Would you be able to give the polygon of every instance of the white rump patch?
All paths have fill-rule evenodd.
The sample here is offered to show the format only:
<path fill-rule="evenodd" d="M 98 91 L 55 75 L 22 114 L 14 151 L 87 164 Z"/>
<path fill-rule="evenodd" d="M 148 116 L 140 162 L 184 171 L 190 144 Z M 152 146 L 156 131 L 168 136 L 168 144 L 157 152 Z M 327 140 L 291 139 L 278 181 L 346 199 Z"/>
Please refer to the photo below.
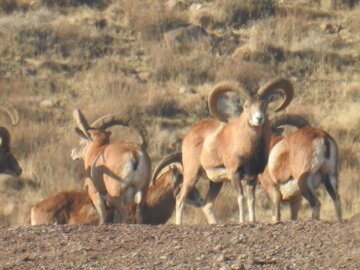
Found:
<path fill-rule="evenodd" d="M 324 162 L 325 160 L 325 154 L 326 148 L 324 138 L 319 138 L 314 141 L 313 147 L 314 147 L 312 164 L 310 170 L 312 172 L 317 172 Z"/>
<path fill-rule="evenodd" d="M 294 180 L 296 179 L 291 179 L 285 183 L 281 184 L 280 185 L 280 192 L 283 200 L 287 200 L 296 195 L 300 192 L 300 190 L 296 181 Z"/>
<path fill-rule="evenodd" d="M 133 162 L 131 158 L 131 156 L 129 153 L 128 157 L 122 166 L 121 176 L 122 180 L 121 182 L 126 185 L 133 181 L 135 175 L 134 166 Z"/>
<path fill-rule="evenodd" d="M 227 168 L 222 167 L 218 167 L 220 168 L 211 168 L 206 170 L 207 177 L 212 181 L 215 182 L 221 182 L 225 180 L 229 180 L 230 179 Z"/>
<path fill-rule="evenodd" d="M 142 192 L 141 191 L 137 191 L 134 197 L 134 201 L 136 204 L 140 204 L 142 199 Z"/>

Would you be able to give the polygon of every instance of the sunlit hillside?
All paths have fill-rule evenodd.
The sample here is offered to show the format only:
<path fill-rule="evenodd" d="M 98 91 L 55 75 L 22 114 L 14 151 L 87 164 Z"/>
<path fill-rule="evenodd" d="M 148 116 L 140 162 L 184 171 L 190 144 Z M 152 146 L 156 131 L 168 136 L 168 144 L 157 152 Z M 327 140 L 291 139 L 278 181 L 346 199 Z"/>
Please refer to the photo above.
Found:
<path fill-rule="evenodd" d="M 181 149 L 181 141 L 191 126 L 204 117 L 211 117 L 207 107 L 207 96 L 214 84 L 224 79 L 237 79 L 254 89 L 277 76 L 287 78 L 294 84 L 295 98 L 286 111 L 303 115 L 314 125 L 327 131 L 337 140 L 340 151 L 340 191 L 345 219 L 360 211 L 360 5 L 358 1 L 292 0 L 217 0 L 211 1 L 166 0 L 0 0 L 0 98 L 9 101 L 17 107 L 21 118 L 19 124 L 13 128 L 5 114 L 0 114 L 1 124 L 9 129 L 12 135 L 12 149 L 24 171 L 20 178 L 0 176 L 0 226 L 25 224 L 29 222 L 28 211 L 33 204 L 61 190 L 81 189 L 85 174 L 82 161 L 73 161 L 70 157 L 71 147 L 78 146 L 79 139 L 74 131 L 73 110 L 80 107 L 90 122 L 107 113 L 125 113 L 144 121 L 150 138 L 149 152 L 154 165 L 164 155 Z M 231 186 L 227 184 L 217 199 L 216 208 L 222 222 L 237 222 L 238 216 L 235 194 Z M 259 221 L 270 221 L 270 207 L 260 184 L 257 190 L 256 209 Z M 321 218 L 334 218 L 333 206 L 328 195 L 320 188 L 322 207 Z M 114 138 L 124 137 L 139 140 L 134 132 L 117 127 L 112 129 Z M 186 216 L 196 215 L 187 222 L 206 222 L 201 212 L 188 207 Z M 304 201 L 300 218 L 308 219 L 311 215 L 308 204 Z M 206 192 L 207 182 L 199 181 L 202 192 Z M 235 107 L 232 114 L 239 112 Z"/>

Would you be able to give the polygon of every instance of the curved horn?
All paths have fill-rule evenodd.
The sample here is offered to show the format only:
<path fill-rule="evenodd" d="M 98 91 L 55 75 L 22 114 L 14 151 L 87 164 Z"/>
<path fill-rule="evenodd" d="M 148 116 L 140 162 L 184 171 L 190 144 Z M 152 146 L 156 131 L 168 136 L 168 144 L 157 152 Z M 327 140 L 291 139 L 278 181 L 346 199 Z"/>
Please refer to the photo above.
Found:
<path fill-rule="evenodd" d="M 9 116 L 12 122 L 12 125 L 15 126 L 17 125 L 19 121 L 19 117 L 17 109 L 11 104 L 9 102 L 5 101 L 0 101 L 0 109 L 1 109 L 6 112 Z"/>
<path fill-rule="evenodd" d="M 283 110 L 289 105 L 293 98 L 294 94 L 294 90 L 292 84 L 289 80 L 283 79 L 275 79 L 270 81 L 264 85 L 258 90 L 258 94 L 262 99 L 266 99 L 273 94 L 275 90 L 280 89 L 284 92 L 286 96 L 283 102 L 275 111 L 276 112 Z"/>
<path fill-rule="evenodd" d="M 176 162 L 181 163 L 182 163 L 182 152 L 175 152 L 177 153 L 173 153 L 166 156 L 162 159 L 160 161 L 155 168 L 153 174 L 151 182 L 153 186 L 154 185 L 155 185 L 158 175 L 162 170 L 162 169 L 171 164 Z"/>
<path fill-rule="evenodd" d="M 75 109 L 73 113 L 73 117 L 78 127 L 88 139 L 89 140 L 91 140 L 91 137 L 89 133 L 88 134 L 89 126 L 85 117 L 80 110 L 81 109 Z"/>
<path fill-rule="evenodd" d="M 211 115 L 212 115 L 217 119 L 222 122 L 226 122 L 228 121 L 224 114 L 222 114 L 219 110 L 217 106 L 217 102 L 221 95 L 222 95 L 227 92 L 232 91 L 233 91 L 239 94 L 242 99 L 246 100 L 251 98 L 252 94 L 249 90 L 245 89 L 239 82 L 235 81 L 223 81 L 214 86 L 214 87 L 210 93 L 208 99 L 208 105 Z"/>
<path fill-rule="evenodd" d="M 121 114 L 113 115 L 115 114 L 108 114 L 98 119 L 93 123 L 91 127 L 97 129 L 101 130 L 105 130 L 110 127 L 116 125 L 120 125 L 129 127 L 133 127 L 139 134 L 141 138 L 142 142 L 142 149 L 146 149 L 148 145 L 148 135 L 146 129 L 143 124 L 140 120 L 131 119 L 131 118 L 125 115 Z"/>
<path fill-rule="evenodd" d="M 303 117 L 298 115 L 290 114 L 286 114 L 278 116 L 271 120 L 271 128 L 274 129 L 278 128 L 279 126 L 288 125 L 293 126 L 299 129 L 302 128 L 310 126 L 309 122 Z"/>

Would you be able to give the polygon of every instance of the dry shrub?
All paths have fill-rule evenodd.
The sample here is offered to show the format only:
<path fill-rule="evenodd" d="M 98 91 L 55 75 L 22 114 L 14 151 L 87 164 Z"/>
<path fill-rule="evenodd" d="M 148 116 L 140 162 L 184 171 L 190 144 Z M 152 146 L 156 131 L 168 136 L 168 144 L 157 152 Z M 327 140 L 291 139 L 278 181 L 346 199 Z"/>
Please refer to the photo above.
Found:
<path fill-rule="evenodd" d="M 29 0 L 1 0 L 0 3 L 0 14 L 3 13 L 9 14 L 15 11 L 27 11 L 32 6 L 32 2 Z"/>
<path fill-rule="evenodd" d="M 156 80 L 161 82 L 161 83 L 169 81 L 177 81 L 186 84 L 195 85 L 203 83 L 207 81 L 212 81 L 215 73 L 218 67 L 218 61 L 215 55 L 214 55 L 208 50 L 204 50 L 201 44 L 194 44 L 193 48 L 185 54 L 178 54 L 173 52 L 173 50 L 166 48 L 162 48 L 159 51 L 159 45 L 154 44 L 148 47 L 149 52 L 154 68 L 154 76 Z"/>
<path fill-rule="evenodd" d="M 10 39 L 6 42 L 10 45 L 3 49 L 13 53 L 16 51 L 21 53 L 22 57 L 43 57 L 47 54 L 48 58 L 61 57 L 71 57 L 78 60 L 99 57 L 108 52 L 113 40 L 111 36 L 103 32 L 97 30 L 95 26 L 80 22 L 74 24 L 70 19 L 62 17 L 55 19 L 58 15 L 56 12 L 44 8 L 34 11 L 30 11 L 25 14 L 17 14 L 13 16 L 9 16 L 5 17 L 0 20 L 0 27 L 1 31 L 5 32 Z"/>
<path fill-rule="evenodd" d="M 90 71 L 79 73 L 74 77 L 74 81 L 81 82 L 81 88 L 77 89 L 76 90 L 80 98 L 78 105 L 82 108 L 90 110 L 92 115 L 102 114 L 113 111 L 115 112 L 122 113 L 126 112 L 134 115 L 138 113 L 147 97 L 145 87 L 135 77 L 127 76 L 125 73 L 129 72 L 130 67 L 120 60 L 109 58 L 104 58 L 97 62 Z"/>
<path fill-rule="evenodd" d="M 340 189 L 346 218 L 360 209 L 358 168 L 360 160 L 359 137 L 359 66 L 358 62 L 359 5 L 350 10 L 336 10 L 326 13 L 318 9 L 302 8 L 316 6 L 310 1 L 289 1 L 279 9 L 273 1 L 248 0 L 244 1 L 227 0 L 199 1 L 201 8 L 195 9 L 188 0 L 184 8 L 165 10 L 167 1 L 73 0 L 0 0 L 0 98 L 9 100 L 20 110 L 20 124 L 12 128 L 6 115 L 0 114 L 1 123 L 11 130 L 13 151 L 24 170 L 24 175 L 15 181 L 5 180 L 9 193 L 1 193 L 0 224 L 7 225 L 27 223 L 29 206 L 55 192 L 72 188 L 81 188 L 84 173 L 82 161 L 74 162 L 70 159 L 70 149 L 78 144 L 78 137 L 73 131 L 74 125 L 71 114 L 75 107 L 82 109 L 90 122 L 107 113 L 126 113 L 143 120 L 150 136 L 149 152 L 154 163 L 165 154 L 180 150 L 182 140 L 190 128 L 200 119 L 210 117 L 207 106 L 208 93 L 216 82 L 225 79 L 238 79 L 253 89 L 274 77 L 280 76 L 293 80 L 295 87 L 295 98 L 285 112 L 303 114 L 312 123 L 330 133 L 338 141 L 340 152 Z M 195 42 L 183 53 L 166 49 L 160 43 L 164 32 L 191 22 L 208 27 L 209 32 L 223 38 L 224 43 L 218 43 L 216 51 Z M 231 185 L 226 185 L 216 201 L 216 210 L 221 222 L 238 222 L 238 213 L 236 199 Z M 261 188 L 258 188 L 256 210 L 259 221 L 270 221 L 270 208 Z M 228 52 L 234 51 L 233 44 L 246 46 L 254 57 L 229 59 Z M 324 191 L 320 191 L 323 208 L 322 217 L 333 218 L 332 202 Z M 113 138 L 126 138 L 138 140 L 136 133 L 130 129 L 113 127 Z M 200 210 L 189 207 L 188 223 L 206 223 Z M 300 217 L 309 219 L 310 213 L 308 203 L 304 201 Z M 339 26 L 335 33 L 325 32 L 323 23 Z M 44 99 L 56 99 L 55 106 L 40 106 Z M 204 195 L 209 182 L 199 181 Z"/>
<path fill-rule="evenodd" d="M 227 80 L 232 80 L 232 79 L 240 81 L 245 86 L 253 90 L 258 89 L 259 85 L 261 81 L 265 81 L 269 78 L 272 78 L 274 75 L 262 65 L 256 63 L 248 62 L 243 62 L 235 60 L 229 57 L 222 65 L 218 70 L 215 77 L 216 81 Z"/>
<path fill-rule="evenodd" d="M 357 33 L 360 31 L 360 4 L 357 4 L 351 11 L 347 11 L 344 19 L 348 26 L 349 26 L 349 30 L 352 32 Z"/>
<path fill-rule="evenodd" d="M 199 25 L 205 28 L 209 28 L 212 29 L 222 27 L 225 23 L 227 19 L 227 15 L 228 15 L 225 11 L 225 9 L 220 6 L 218 8 L 214 8 L 214 6 L 206 5 L 205 5 L 200 8 L 196 8 L 190 9 L 190 19 L 189 19 L 192 24 Z"/>
<path fill-rule="evenodd" d="M 79 7 L 85 5 L 86 5 L 93 8 L 104 8 L 109 5 L 110 2 L 111 4 L 111 0 L 39 0 L 41 4 L 41 5 L 45 5 L 49 7 L 60 7 L 64 8 L 69 7 Z"/>
<path fill-rule="evenodd" d="M 350 217 L 354 213 L 358 213 L 360 208 L 360 202 L 358 199 L 358 195 L 360 191 L 360 179 L 357 168 L 342 167 L 340 173 L 339 182 L 340 196 L 344 212 L 344 217 Z"/>
<path fill-rule="evenodd" d="M 260 18 L 266 17 L 270 15 L 274 15 L 276 12 L 276 1 L 272 0 L 247 0 L 243 1 L 231 0 L 216 0 L 215 5 L 219 8 L 223 8 L 227 14 L 228 19 L 227 24 L 233 27 L 239 27 L 253 20 L 256 20 Z"/>
<path fill-rule="evenodd" d="M 121 0 L 120 2 L 128 20 L 129 20 L 131 27 L 142 34 L 142 37 L 146 40 L 158 40 L 164 32 L 182 25 L 186 24 L 188 20 L 185 12 L 177 10 L 167 10 L 166 7 L 159 2 L 155 3 L 151 1 L 133 0 L 134 1 Z"/>

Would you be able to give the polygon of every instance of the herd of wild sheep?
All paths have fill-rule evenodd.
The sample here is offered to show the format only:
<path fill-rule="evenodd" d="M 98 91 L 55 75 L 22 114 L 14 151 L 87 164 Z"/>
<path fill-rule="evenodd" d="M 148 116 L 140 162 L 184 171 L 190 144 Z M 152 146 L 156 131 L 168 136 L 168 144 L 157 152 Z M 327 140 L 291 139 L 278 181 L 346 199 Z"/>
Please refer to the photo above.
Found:
<path fill-rule="evenodd" d="M 183 208 L 185 202 L 202 209 L 209 224 L 217 223 L 214 207 L 215 200 L 225 181 L 230 181 L 236 192 L 239 211 L 239 222 L 245 222 L 245 205 L 243 185 L 247 186 L 247 200 L 249 221 L 255 221 L 255 190 L 258 179 L 267 194 L 272 206 L 272 222 L 280 221 L 280 202 L 290 201 L 291 219 L 296 220 L 303 196 L 311 206 L 313 220 L 320 217 L 320 203 L 315 191 L 322 182 L 334 203 L 336 217 L 341 220 L 341 208 L 338 190 L 338 151 L 336 142 L 327 132 L 315 127 L 311 127 L 307 120 L 296 114 L 282 114 L 272 119 L 268 116 L 268 105 L 275 101 L 274 96 L 283 97 L 275 112 L 279 112 L 288 107 L 294 96 L 293 84 L 285 79 L 274 79 L 265 84 L 256 91 L 252 91 L 237 81 L 224 81 L 215 85 L 209 95 L 208 102 L 209 110 L 214 119 L 204 119 L 195 124 L 183 139 L 182 151 L 165 156 L 151 173 L 151 160 L 147 152 L 148 140 L 147 132 L 141 121 L 121 114 L 108 114 L 90 124 L 79 108 L 72 113 L 76 126 L 75 132 L 81 139 L 79 147 L 73 149 L 71 155 L 73 159 L 83 159 L 87 177 L 83 182 L 88 191 L 64 191 L 49 197 L 31 208 L 31 225 L 50 224 L 91 224 L 118 223 L 163 224 L 176 212 L 176 224 L 181 224 Z M 17 161 L 10 151 L 10 134 L 6 128 L 0 126 L 0 172 L 20 176 L 21 169 Z M 243 111 L 236 120 L 229 120 L 219 108 L 218 103 L 220 97 L 230 91 L 236 93 L 242 101 Z M 140 143 L 127 140 L 110 140 L 111 132 L 107 129 L 116 125 L 134 128 L 142 139 Z M 7 112 L 15 126 L 19 118 L 16 109 L 7 102 L 0 102 L 0 108 Z M 203 200 L 195 185 L 200 176 L 210 181 L 208 191 Z M 287 136 L 283 136 L 284 126 L 296 127 L 296 131 Z"/>

